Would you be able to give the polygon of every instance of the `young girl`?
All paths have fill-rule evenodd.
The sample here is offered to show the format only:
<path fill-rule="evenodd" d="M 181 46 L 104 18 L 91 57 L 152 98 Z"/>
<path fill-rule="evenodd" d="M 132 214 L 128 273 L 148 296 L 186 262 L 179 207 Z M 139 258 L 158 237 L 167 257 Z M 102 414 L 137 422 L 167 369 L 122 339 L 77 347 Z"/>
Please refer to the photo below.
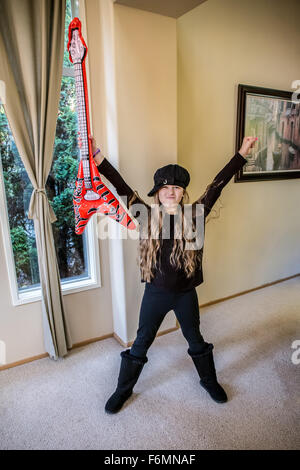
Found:
<path fill-rule="evenodd" d="M 115 391 L 104 406 L 107 413 L 117 413 L 131 394 L 141 372 L 148 359 L 146 355 L 166 314 L 173 309 L 189 347 L 187 351 L 194 363 L 200 378 L 200 384 L 210 395 L 213 400 L 219 403 L 227 402 L 227 394 L 217 380 L 212 350 L 213 344 L 205 342 L 200 331 L 199 303 L 195 287 L 203 282 L 202 266 L 203 244 L 197 249 L 186 249 L 189 239 L 184 228 L 188 218 L 181 215 L 189 201 L 189 196 L 186 190 L 190 180 L 190 175 L 186 169 L 176 164 L 170 164 L 158 169 L 154 175 L 154 186 L 147 196 L 154 196 L 154 203 L 151 207 L 142 200 L 138 194 L 129 187 L 118 172 L 101 153 L 97 146 L 94 138 L 90 136 L 92 144 L 94 160 L 99 170 L 115 187 L 119 196 L 126 196 L 128 210 L 138 222 L 140 235 L 139 246 L 141 281 L 146 283 L 140 310 L 138 331 L 131 348 L 121 352 L 121 362 L 117 386 Z M 189 224 L 189 229 L 195 230 L 198 215 L 197 206 L 204 209 L 202 216 L 204 223 L 213 206 L 220 195 L 222 190 L 236 172 L 240 170 L 247 161 L 245 157 L 257 139 L 253 137 L 245 137 L 240 149 L 217 175 L 204 193 L 191 205 L 192 215 Z M 134 212 L 134 207 L 145 209 Z M 169 236 L 164 236 L 169 227 Z"/>

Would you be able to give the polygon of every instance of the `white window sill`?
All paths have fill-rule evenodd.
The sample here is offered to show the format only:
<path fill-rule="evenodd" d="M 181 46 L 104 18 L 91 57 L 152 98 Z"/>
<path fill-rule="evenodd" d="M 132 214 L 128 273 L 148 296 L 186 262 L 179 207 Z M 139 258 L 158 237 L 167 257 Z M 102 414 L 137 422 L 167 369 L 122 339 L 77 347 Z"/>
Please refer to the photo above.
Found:
<path fill-rule="evenodd" d="M 94 280 L 89 279 L 78 281 L 62 281 L 61 286 L 62 291 L 62 295 L 66 295 L 80 292 L 86 290 L 97 288 L 101 287 L 101 283 Z M 13 300 L 13 305 L 21 305 L 23 304 L 37 302 L 42 300 L 41 292 L 41 288 L 33 288 L 18 294 L 18 298 Z"/>

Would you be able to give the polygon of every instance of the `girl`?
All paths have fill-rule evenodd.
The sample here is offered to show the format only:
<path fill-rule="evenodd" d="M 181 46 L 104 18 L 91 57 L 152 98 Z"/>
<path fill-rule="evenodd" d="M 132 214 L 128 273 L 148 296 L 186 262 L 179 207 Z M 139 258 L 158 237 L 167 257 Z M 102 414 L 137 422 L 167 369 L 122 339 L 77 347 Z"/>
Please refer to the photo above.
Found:
<path fill-rule="evenodd" d="M 187 351 L 194 363 L 200 378 L 200 384 L 210 395 L 213 400 L 219 403 L 227 402 L 226 392 L 218 382 L 213 357 L 213 344 L 205 342 L 200 331 L 199 303 L 195 287 L 203 282 L 202 266 L 203 244 L 197 249 L 186 249 L 190 239 L 185 229 L 188 225 L 189 235 L 201 221 L 201 212 L 197 208 L 202 208 L 202 221 L 207 223 L 207 217 L 224 187 L 236 172 L 240 170 L 247 161 L 245 157 L 258 138 L 252 137 L 245 137 L 240 149 L 217 175 L 205 191 L 191 206 L 193 215 L 188 223 L 185 216 L 180 216 L 187 206 L 189 196 L 186 190 L 190 180 L 190 175 L 186 169 L 176 164 L 170 164 L 158 169 L 154 175 L 154 186 L 147 196 L 154 196 L 154 203 L 151 207 L 142 200 L 138 194 L 129 187 L 118 172 L 100 152 L 93 137 L 89 136 L 92 143 L 94 160 L 99 170 L 115 187 L 119 196 L 126 196 L 126 204 L 128 209 L 138 222 L 140 235 L 139 246 L 141 281 L 146 283 L 140 309 L 137 335 L 131 348 L 121 352 L 121 362 L 117 387 L 105 405 L 105 411 L 109 413 L 117 413 L 130 396 L 141 372 L 148 359 L 146 355 L 165 316 L 170 310 L 174 310 L 175 314 L 189 346 Z M 133 211 L 134 207 L 145 210 Z M 168 228 L 170 237 L 165 236 Z"/>

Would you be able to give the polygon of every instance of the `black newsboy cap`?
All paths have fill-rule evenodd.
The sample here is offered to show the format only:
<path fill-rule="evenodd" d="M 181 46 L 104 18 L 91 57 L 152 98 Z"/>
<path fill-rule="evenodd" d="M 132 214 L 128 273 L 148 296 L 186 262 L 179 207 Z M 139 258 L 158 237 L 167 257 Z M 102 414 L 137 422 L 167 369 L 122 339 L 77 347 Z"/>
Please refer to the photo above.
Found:
<path fill-rule="evenodd" d="M 175 164 L 170 164 L 156 170 L 154 177 L 154 186 L 148 194 L 148 196 L 153 196 L 156 191 L 165 185 L 174 185 L 179 186 L 185 189 L 188 185 L 190 181 L 190 177 L 189 173 L 186 169 L 179 165 Z"/>

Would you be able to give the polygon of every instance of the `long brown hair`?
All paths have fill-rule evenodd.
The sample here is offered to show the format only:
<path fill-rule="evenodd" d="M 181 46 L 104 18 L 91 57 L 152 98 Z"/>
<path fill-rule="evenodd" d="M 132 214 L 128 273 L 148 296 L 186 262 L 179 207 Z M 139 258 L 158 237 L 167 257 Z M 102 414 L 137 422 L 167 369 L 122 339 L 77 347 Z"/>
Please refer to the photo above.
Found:
<path fill-rule="evenodd" d="M 162 242 L 161 237 L 163 222 L 163 212 L 161 208 L 162 205 L 159 200 L 158 191 L 153 195 L 154 203 L 151 207 L 142 200 L 136 190 L 129 201 L 129 208 L 136 202 L 141 202 L 147 207 L 148 213 L 148 218 L 140 229 L 145 230 L 147 237 L 140 238 L 139 249 L 139 262 L 142 278 L 150 283 L 154 275 L 154 270 L 157 269 L 161 270 L 159 259 L 160 250 Z M 179 223 L 174 223 L 174 238 L 172 250 L 170 257 L 170 263 L 175 270 L 183 269 L 187 278 L 192 277 L 197 266 L 201 264 L 202 260 L 203 250 L 190 249 L 186 249 L 186 242 L 190 242 L 193 238 L 192 234 L 195 233 L 195 225 L 194 218 L 192 218 L 192 223 L 188 223 L 187 219 L 184 214 L 184 204 L 188 204 L 190 199 L 188 192 L 184 190 L 183 196 L 179 204 L 183 216 L 179 218 Z M 212 184 L 207 187 L 205 192 L 198 200 L 205 196 Z M 151 218 L 149 215 L 151 210 Z"/>

